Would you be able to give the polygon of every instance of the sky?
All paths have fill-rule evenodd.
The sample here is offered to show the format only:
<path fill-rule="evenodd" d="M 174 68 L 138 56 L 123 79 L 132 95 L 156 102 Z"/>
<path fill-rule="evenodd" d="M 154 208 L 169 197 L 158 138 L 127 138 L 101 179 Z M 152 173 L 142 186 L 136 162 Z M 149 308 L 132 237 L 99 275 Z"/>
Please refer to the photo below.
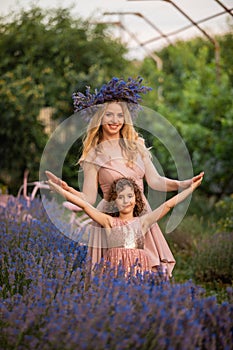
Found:
<path fill-rule="evenodd" d="M 12 12 L 16 12 L 21 9 L 29 9 L 34 5 L 47 9 L 60 7 L 71 9 L 71 13 L 75 17 L 86 19 L 93 22 L 101 22 L 114 23 L 110 26 L 112 34 L 120 38 L 129 48 L 131 58 L 140 58 L 153 52 L 160 49 L 169 42 L 174 42 L 178 39 L 185 39 L 199 35 L 205 36 L 200 30 L 191 25 L 191 22 L 182 14 L 178 11 L 176 7 L 167 1 L 159 0 L 76 0 L 39 0 L 35 1 L 19 0 L 2 0 L 0 3 L 0 15 L 8 17 Z M 229 9 L 233 9 L 233 0 L 172 0 L 181 10 L 196 22 L 225 11 L 221 4 Z M 213 35 L 222 33 L 228 29 L 227 21 L 233 22 L 233 17 L 226 12 L 214 18 L 199 24 L 209 37 L 213 37 Z M 161 37 L 161 32 L 166 35 L 190 25 L 190 28 L 168 38 Z"/>

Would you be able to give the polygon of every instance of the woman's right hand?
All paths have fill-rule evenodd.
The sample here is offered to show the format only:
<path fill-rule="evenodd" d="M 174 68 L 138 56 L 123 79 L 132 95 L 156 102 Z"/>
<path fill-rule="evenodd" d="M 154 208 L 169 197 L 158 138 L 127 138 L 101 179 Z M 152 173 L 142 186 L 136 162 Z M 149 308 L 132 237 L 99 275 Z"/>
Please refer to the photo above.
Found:
<path fill-rule="evenodd" d="M 54 183 L 59 186 L 63 189 L 67 191 L 69 191 L 69 187 L 67 183 L 61 179 L 59 178 L 51 172 L 49 171 L 45 171 L 46 177 L 47 175 L 48 180 L 50 180 Z"/>

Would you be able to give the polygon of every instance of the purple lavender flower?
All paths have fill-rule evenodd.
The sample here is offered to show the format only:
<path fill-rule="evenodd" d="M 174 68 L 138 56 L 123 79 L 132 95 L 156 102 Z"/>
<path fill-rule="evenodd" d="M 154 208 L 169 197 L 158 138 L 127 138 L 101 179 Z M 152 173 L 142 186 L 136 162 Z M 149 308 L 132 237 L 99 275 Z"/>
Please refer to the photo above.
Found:
<path fill-rule="evenodd" d="M 2 242 L 0 249 L 0 279 L 1 283 L 0 294 L 1 333 L 0 337 L 1 349 L 60 349 L 64 350 L 77 349 L 153 349 L 157 350 L 202 349 L 225 350 L 232 349 L 233 334 L 232 329 L 233 310 L 232 301 L 232 287 L 227 288 L 231 302 L 218 303 L 215 297 L 206 297 L 203 289 L 190 282 L 180 284 L 161 281 L 156 274 L 132 275 L 126 281 L 124 271 L 119 269 L 117 277 L 110 266 L 103 275 L 103 265 L 96 265 L 93 279 L 86 288 L 85 280 L 89 273 L 85 248 L 60 233 L 49 220 L 40 202 L 36 200 L 27 211 L 38 220 L 28 222 L 22 221 L 22 215 L 18 210 L 19 200 L 14 200 L 0 214 L 0 231 Z M 22 210 L 27 210 L 22 201 Z M 51 206 L 56 204 L 51 201 Z"/>
<path fill-rule="evenodd" d="M 72 95 L 73 103 L 75 112 L 81 111 L 89 107 L 107 102 L 116 101 L 122 101 L 137 104 L 141 101 L 141 94 L 145 94 L 152 89 L 150 87 L 142 86 L 141 84 L 143 80 L 140 76 L 136 79 L 129 77 L 127 81 L 125 81 L 121 78 L 113 77 L 108 83 L 103 85 L 98 92 L 96 89 L 94 94 L 90 94 L 90 87 L 87 87 L 86 91 L 86 95 L 79 92 L 74 92 Z"/>

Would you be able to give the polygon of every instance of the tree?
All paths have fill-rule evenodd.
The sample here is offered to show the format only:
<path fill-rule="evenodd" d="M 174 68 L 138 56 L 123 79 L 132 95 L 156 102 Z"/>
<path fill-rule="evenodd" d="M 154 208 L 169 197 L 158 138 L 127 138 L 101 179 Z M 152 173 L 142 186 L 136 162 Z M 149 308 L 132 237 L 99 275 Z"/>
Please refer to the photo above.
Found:
<path fill-rule="evenodd" d="M 152 70 L 153 62 L 147 58 L 141 68 L 141 73 L 157 82 L 159 76 L 162 81 L 163 99 L 149 100 L 150 106 L 166 117 L 177 129 L 186 143 L 192 160 L 195 173 L 205 169 L 205 180 L 202 187 L 210 195 L 215 195 L 219 197 L 232 193 L 233 187 L 232 169 L 233 129 L 233 103 L 232 69 L 233 59 L 229 53 L 233 48 L 233 34 L 230 32 L 225 35 L 216 38 L 220 45 L 220 80 L 216 80 L 216 66 L 213 45 L 202 38 L 198 38 L 185 42 L 177 42 L 175 46 L 169 46 L 163 49 L 159 54 L 163 61 L 163 72 Z M 154 144 L 161 163 L 165 165 L 167 175 L 174 176 L 174 169 L 169 168 L 169 157 L 155 139 Z"/>
<path fill-rule="evenodd" d="M 45 145 L 47 137 L 42 124 L 37 118 L 42 107 L 51 107 L 55 108 L 54 118 L 62 120 L 70 116 L 73 112 L 71 95 L 75 89 L 84 90 L 91 83 L 93 87 L 99 86 L 114 75 L 123 75 L 129 63 L 124 57 L 126 50 L 118 41 L 112 39 L 105 25 L 93 25 L 86 21 L 72 18 L 68 9 L 59 8 L 52 12 L 46 11 L 34 6 L 31 10 L 13 14 L 12 20 L 0 18 L 0 67 L 1 71 L 0 92 L 0 106 L 1 110 L 0 129 L 1 144 L 4 144 L 0 152 L 1 165 L 0 172 L 0 181 L 9 186 L 9 191 L 15 193 L 21 184 L 24 170 L 28 168 L 31 180 L 38 180 L 38 172 L 41 154 Z"/>

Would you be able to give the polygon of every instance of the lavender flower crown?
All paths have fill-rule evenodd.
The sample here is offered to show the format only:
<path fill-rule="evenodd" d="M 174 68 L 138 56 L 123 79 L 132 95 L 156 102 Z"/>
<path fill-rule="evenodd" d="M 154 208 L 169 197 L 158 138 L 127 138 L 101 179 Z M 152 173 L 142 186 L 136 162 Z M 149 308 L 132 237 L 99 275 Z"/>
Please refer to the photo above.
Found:
<path fill-rule="evenodd" d="M 139 103 L 142 99 L 140 94 L 145 94 L 153 88 L 147 87 L 142 85 L 143 78 L 139 77 L 135 80 L 129 77 L 127 81 L 122 80 L 124 79 L 114 77 L 108 83 L 103 85 L 99 91 L 96 88 L 94 94 L 90 94 L 90 87 L 87 87 L 86 91 L 86 95 L 80 92 L 73 92 L 72 96 L 74 108 L 74 112 L 78 112 L 83 111 L 89 107 L 97 106 L 106 102 L 117 101 L 123 101 L 131 104 L 131 106 L 134 105 L 133 110 L 137 107 Z"/>

